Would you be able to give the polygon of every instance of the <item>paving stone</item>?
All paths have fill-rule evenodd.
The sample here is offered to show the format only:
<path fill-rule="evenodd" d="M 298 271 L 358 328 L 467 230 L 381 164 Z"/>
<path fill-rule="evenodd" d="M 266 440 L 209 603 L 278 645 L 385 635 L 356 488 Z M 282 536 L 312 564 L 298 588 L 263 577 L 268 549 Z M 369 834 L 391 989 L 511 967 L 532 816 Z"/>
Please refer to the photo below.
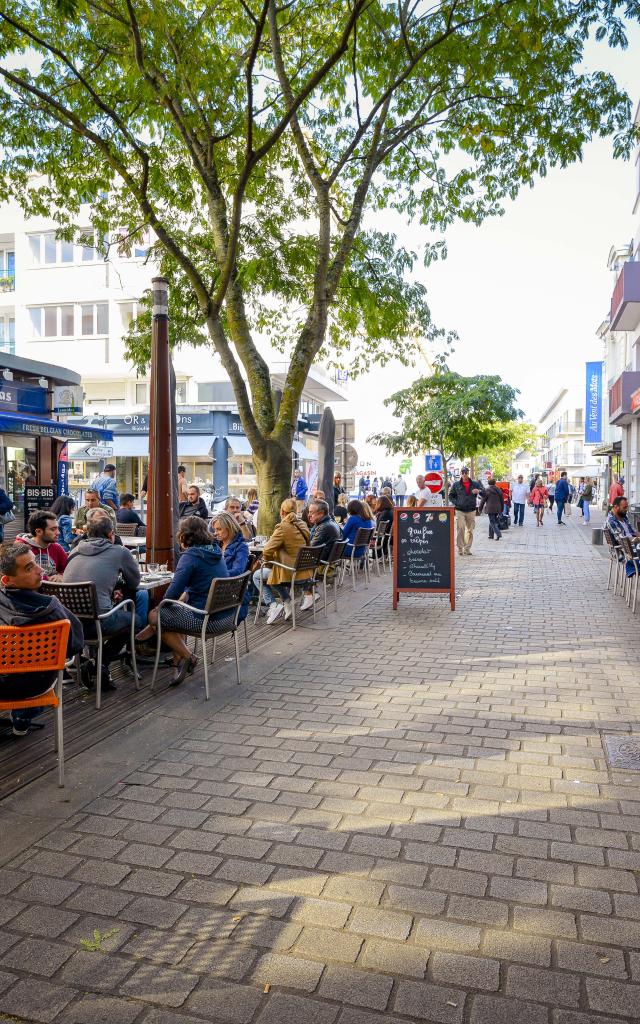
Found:
<path fill-rule="evenodd" d="M 26 881 L 11 894 L 13 898 L 50 905 L 58 905 L 67 899 L 81 887 L 79 883 L 61 879 L 45 878 L 34 876 Z"/>
<path fill-rule="evenodd" d="M 331 928 L 343 928 L 352 910 L 351 905 L 324 899 L 316 899 L 301 897 L 294 900 L 289 910 L 289 917 L 294 921 L 310 925 L 316 925 Z"/>
<path fill-rule="evenodd" d="M 190 974 L 185 971 L 162 967 L 151 964 L 146 964 L 136 969 L 134 973 L 121 987 L 122 994 L 148 1002 L 175 1007 L 182 1006 L 187 997 L 194 988 L 199 980 L 197 974 Z"/>
<path fill-rule="evenodd" d="M 94 932 L 98 931 L 100 935 L 100 946 L 106 952 L 114 952 L 122 947 L 136 930 L 134 926 L 117 919 L 90 915 L 81 917 L 75 925 L 64 934 L 64 940 L 77 948 L 83 948 L 81 943 L 95 941 Z"/>
<path fill-rule="evenodd" d="M 196 973 L 239 981 L 245 978 L 258 959 L 259 952 L 246 946 L 236 944 L 235 937 L 229 940 L 196 942 L 189 951 L 180 965 L 180 970 L 189 970 Z"/>
<path fill-rule="evenodd" d="M 210 903 L 222 906 L 227 904 L 237 891 L 236 887 L 227 883 L 210 880 L 194 879 L 186 882 L 176 895 L 181 899 L 201 903 Z"/>
<path fill-rule="evenodd" d="M 269 879 L 275 869 L 272 865 L 231 858 L 223 863 L 217 872 L 216 877 L 229 881 L 254 885 L 264 885 Z"/>
<path fill-rule="evenodd" d="M 551 885 L 551 901 L 552 905 L 580 911 L 585 911 L 596 914 L 612 914 L 612 902 L 609 893 L 587 888 L 564 886 L 555 886 Z"/>
<path fill-rule="evenodd" d="M 140 1015 L 143 1009 L 142 1004 L 132 1001 L 100 994 L 86 994 L 80 1001 L 75 1003 L 68 1008 L 59 1019 L 60 1024 L 117 1024 L 132 1024 Z"/>
<path fill-rule="evenodd" d="M 296 898 L 295 896 L 252 887 L 241 887 L 232 899 L 226 901 L 231 909 L 237 913 L 249 912 L 266 914 L 272 917 L 279 918 L 284 917 Z M 221 903 L 222 899 L 218 899 L 209 901 Z"/>
<path fill-rule="evenodd" d="M 482 952 L 498 959 L 542 966 L 549 966 L 551 962 L 551 940 L 529 934 L 494 930 L 486 930 L 482 945 Z"/>
<path fill-rule="evenodd" d="M 81 864 L 81 857 L 53 851 L 37 851 L 22 864 L 23 871 L 61 878 L 67 875 Z"/>
<path fill-rule="evenodd" d="M 640 949 L 640 923 L 624 920 L 617 920 L 610 918 L 601 918 L 589 915 L 581 915 L 580 922 L 583 939 L 594 942 L 622 946 L 636 949 Z"/>
<path fill-rule="evenodd" d="M 410 932 L 412 924 L 411 916 L 393 911 L 364 908 L 356 908 L 347 926 L 350 931 L 376 936 L 380 938 L 395 940 L 406 939 Z"/>
<path fill-rule="evenodd" d="M 323 891 L 323 895 L 330 899 L 344 900 L 357 905 L 364 905 L 377 906 L 380 902 L 385 887 L 383 883 L 353 878 L 345 878 L 337 877 L 329 879 Z"/>
<path fill-rule="evenodd" d="M 152 896 L 170 896 L 182 881 L 182 876 L 168 872 L 148 869 L 139 869 L 131 872 L 121 883 L 122 888 L 135 893 L 140 893 Z"/>
<path fill-rule="evenodd" d="M 352 963 L 356 961 L 364 940 L 360 937 L 333 930 L 308 927 L 304 929 L 295 942 L 295 953 L 303 957 L 309 956 L 327 962 L 335 961 L 339 962 Z"/>
<path fill-rule="evenodd" d="M 436 952 L 430 957 L 429 968 L 434 982 L 449 983 L 453 981 L 464 988 L 479 989 L 489 991 L 498 991 L 500 983 L 500 961 L 481 957 L 473 957 L 443 952 Z"/>
<path fill-rule="evenodd" d="M 558 941 L 556 946 L 558 967 L 578 973 L 601 975 L 622 978 L 626 978 L 627 974 L 623 952 L 608 946 L 599 947 L 584 943 Z"/>
<path fill-rule="evenodd" d="M 0 997 L 0 1011 L 21 1019 L 39 1024 L 49 1024 L 71 1001 L 77 994 L 75 990 L 67 987 L 52 984 L 39 978 L 36 984 L 33 980 L 21 980 L 8 991 Z"/>
<path fill-rule="evenodd" d="M 507 972 L 507 982 L 506 991 L 507 995 L 530 1000 L 538 1000 L 548 1002 L 555 1006 L 565 1006 L 577 1008 L 579 1004 L 580 994 L 580 983 L 579 978 L 558 972 L 527 967 L 517 966 L 509 966 Z"/>
<path fill-rule="evenodd" d="M 11 948 L 0 961 L 3 967 L 30 972 L 40 976 L 51 977 L 71 955 L 73 951 L 71 947 L 62 944 L 49 942 L 39 938 L 25 938 Z"/>
<path fill-rule="evenodd" d="M 340 1011 L 340 1007 L 312 999 L 284 994 L 276 992 L 268 1001 L 264 1009 L 258 1017 L 259 1024 L 284 1024 L 288 1022 L 299 1024 L 333 1024 Z"/>
<path fill-rule="evenodd" d="M 429 877 L 429 885 L 436 889 L 441 889 L 447 892 L 481 897 L 485 895 L 488 883 L 487 875 L 438 867 L 434 867 L 431 871 Z"/>
<path fill-rule="evenodd" d="M 217 856 L 213 856 L 206 854 L 189 851 L 180 851 L 171 858 L 165 865 L 168 870 L 172 870 L 186 874 L 196 875 L 195 874 L 208 876 L 212 875 L 221 862 L 221 858 Z"/>
<path fill-rule="evenodd" d="M 324 964 L 301 958 L 274 953 L 262 955 L 252 972 L 251 977 L 254 982 L 263 985 L 277 985 L 289 988 L 295 988 L 310 992 L 315 991 L 324 968 Z"/>
<path fill-rule="evenodd" d="M 267 997 L 254 987 L 213 980 L 200 985 L 187 1001 L 187 1008 L 197 1014 L 201 1014 L 208 1020 L 222 1021 L 226 1024 L 249 1024 L 261 1004 L 267 1002 Z"/>
<path fill-rule="evenodd" d="M 171 856 L 171 851 L 154 845 L 137 842 L 129 845 L 122 851 L 118 854 L 118 860 L 128 865 L 133 865 L 152 868 L 161 868 Z"/>
<path fill-rule="evenodd" d="M 640 1018 L 640 985 L 634 985 L 627 982 L 612 981 L 603 979 L 586 978 L 587 999 L 590 1009 L 606 1013 L 618 1014 L 634 1019 Z"/>
<path fill-rule="evenodd" d="M 100 836 L 84 836 L 75 843 L 70 852 L 83 857 L 98 858 L 105 860 L 116 857 L 118 853 L 126 847 L 126 842 L 122 840 Z"/>
<path fill-rule="evenodd" d="M 566 912 L 530 907 L 515 906 L 513 912 L 513 918 L 514 928 L 517 930 L 552 936 L 562 936 L 566 938 L 576 938 L 577 934 L 576 920 L 574 915 Z"/>
<path fill-rule="evenodd" d="M 415 940 L 416 944 L 430 948 L 441 948 L 456 951 L 479 949 L 481 937 L 481 929 L 473 926 L 457 924 L 449 921 L 423 918 L 418 920 L 415 932 Z"/>
<path fill-rule="evenodd" d="M 446 895 L 439 892 L 432 892 L 427 889 L 421 890 L 402 886 L 390 885 L 387 890 L 386 899 L 390 907 L 394 909 L 405 910 L 427 915 L 444 913 L 446 902 Z"/>
<path fill-rule="evenodd" d="M 468 923 L 498 926 L 508 924 L 509 908 L 507 904 L 486 898 L 482 899 L 463 896 L 452 896 L 449 900 L 447 911 L 447 916 Z"/>
<path fill-rule="evenodd" d="M 429 955 L 428 951 L 423 950 L 407 944 L 387 942 L 379 940 L 367 939 L 364 944 L 360 957 L 359 962 L 363 967 L 391 974 L 395 976 L 402 975 L 420 979 L 424 978 Z"/>
<path fill-rule="evenodd" d="M 35 905 L 28 908 L 12 920 L 11 928 L 33 935 L 51 938 L 56 938 L 73 925 L 78 919 L 78 915 L 59 908 Z"/>
<path fill-rule="evenodd" d="M 87 860 L 71 873 L 70 877 L 80 882 L 94 883 L 98 881 L 101 885 L 112 886 L 118 886 L 129 875 L 131 870 L 126 864 L 111 863 L 107 861 Z"/>
<path fill-rule="evenodd" d="M 73 954 L 64 967 L 60 975 L 60 980 L 83 991 L 110 992 L 116 990 L 135 965 L 131 962 L 120 957 L 98 951 L 80 951 Z"/>
<path fill-rule="evenodd" d="M 134 900 L 121 911 L 121 916 L 126 920 L 134 921 L 138 923 L 164 928 L 171 928 L 187 908 L 186 904 L 181 903 L 171 900 L 164 900 L 151 897 L 141 897 Z"/>
<path fill-rule="evenodd" d="M 546 905 L 548 898 L 547 887 L 544 883 L 525 879 L 496 877 L 491 879 L 489 887 L 489 894 L 493 897 L 529 904 Z"/>
<path fill-rule="evenodd" d="M 563 1010 L 553 1010 L 553 1024 L 625 1024 L 625 1022 L 618 1018 L 613 1018 L 608 1016 L 605 1018 L 599 1015 Z"/>
<path fill-rule="evenodd" d="M 548 1024 L 549 1018 L 549 1009 L 541 1005 L 523 1001 L 519 999 L 500 998 L 478 995 L 474 996 L 470 1020 L 470 1024 L 512 1024 L 516 1021 L 520 1024 Z"/>
<path fill-rule="evenodd" d="M 141 957 L 174 966 L 181 962 L 196 940 L 194 935 L 178 932 L 174 929 L 167 931 L 151 929 L 144 929 L 132 937 L 130 941 L 124 946 L 122 951 L 137 958 Z"/>
<path fill-rule="evenodd" d="M 322 978 L 319 990 L 319 995 L 342 1003 L 353 1004 L 373 1009 L 382 1010 L 386 1009 L 393 984 L 393 979 L 380 974 L 359 971 L 348 967 L 328 966 Z"/>
<path fill-rule="evenodd" d="M 394 1007 L 396 1012 L 421 1020 L 425 1020 L 439 1024 L 461 1024 L 463 1017 L 466 998 L 465 993 L 460 990 L 426 983 L 405 981 L 400 980 L 398 987 Z"/>

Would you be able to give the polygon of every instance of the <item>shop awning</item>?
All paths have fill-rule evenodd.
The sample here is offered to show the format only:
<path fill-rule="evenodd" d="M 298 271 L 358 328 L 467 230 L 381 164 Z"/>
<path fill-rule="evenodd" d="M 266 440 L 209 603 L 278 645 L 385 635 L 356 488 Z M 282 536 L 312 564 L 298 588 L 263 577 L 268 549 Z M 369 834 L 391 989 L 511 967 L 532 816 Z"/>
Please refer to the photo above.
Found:
<path fill-rule="evenodd" d="M 301 459 L 311 461 L 318 461 L 318 453 L 310 450 L 301 442 L 297 441 L 293 441 L 292 446 L 293 450 Z"/>
<path fill-rule="evenodd" d="M 148 457 L 149 453 L 149 438 L 147 434 L 124 436 L 116 434 L 114 437 L 113 447 L 115 456 L 126 457 Z"/>
<path fill-rule="evenodd" d="M 62 439 L 85 441 L 107 440 L 112 441 L 113 433 L 108 430 L 90 426 L 62 422 L 43 417 L 29 416 L 19 413 L 1 412 L 0 417 L 0 433 L 20 434 L 30 436 L 45 436 Z"/>
<path fill-rule="evenodd" d="M 211 451 L 213 442 L 213 438 L 209 435 L 185 434 L 177 434 L 177 453 L 179 458 L 199 458 L 208 459 L 212 458 Z"/>
<path fill-rule="evenodd" d="M 248 456 L 252 455 L 252 449 L 247 437 L 242 435 L 234 436 L 225 435 L 225 439 L 233 454 L 239 456 Z"/>

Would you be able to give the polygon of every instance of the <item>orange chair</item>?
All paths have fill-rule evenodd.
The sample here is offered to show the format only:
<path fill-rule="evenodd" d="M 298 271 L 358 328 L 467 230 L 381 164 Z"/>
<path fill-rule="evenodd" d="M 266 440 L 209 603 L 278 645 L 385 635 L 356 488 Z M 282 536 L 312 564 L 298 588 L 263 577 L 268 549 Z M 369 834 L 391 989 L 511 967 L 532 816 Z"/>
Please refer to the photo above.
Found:
<path fill-rule="evenodd" d="M 0 626 L 0 675 L 37 672 L 57 672 L 56 686 L 43 694 L 23 700 L 0 700 L 0 710 L 15 710 L 49 706 L 56 708 L 55 731 L 55 748 L 57 752 L 59 786 L 64 787 L 64 763 L 62 697 L 62 682 L 71 622 L 65 619 L 40 625 L 20 627 Z"/>

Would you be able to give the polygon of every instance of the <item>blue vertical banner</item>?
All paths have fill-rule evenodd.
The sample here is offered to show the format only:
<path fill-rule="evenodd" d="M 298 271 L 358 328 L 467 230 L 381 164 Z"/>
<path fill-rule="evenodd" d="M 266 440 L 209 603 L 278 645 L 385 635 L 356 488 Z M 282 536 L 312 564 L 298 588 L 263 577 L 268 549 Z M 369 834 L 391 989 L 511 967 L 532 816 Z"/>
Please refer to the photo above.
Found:
<path fill-rule="evenodd" d="M 59 496 L 64 495 L 68 495 L 69 491 L 68 486 L 68 471 L 69 467 L 68 456 L 68 445 L 64 444 L 60 451 L 58 460 L 57 471 L 57 493 Z"/>
<path fill-rule="evenodd" d="M 603 377 L 603 361 L 598 361 L 586 362 L 585 429 L 585 444 L 594 444 L 602 442 L 602 423 L 603 403 L 602 399 Z"/>

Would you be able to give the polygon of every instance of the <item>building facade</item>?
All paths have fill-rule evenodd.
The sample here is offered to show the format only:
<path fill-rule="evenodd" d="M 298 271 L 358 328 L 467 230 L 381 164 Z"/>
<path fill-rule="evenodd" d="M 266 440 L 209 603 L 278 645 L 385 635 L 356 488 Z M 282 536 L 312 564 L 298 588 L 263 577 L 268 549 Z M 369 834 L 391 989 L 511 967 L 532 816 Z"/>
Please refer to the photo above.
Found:
<path fill-rule="evenodd" d="M 561 388 L 541 415 L 538 426 L 540 442 L 538 463 L 543 475 L 551 482 L 556 480 L 562 471 L 566 471 L 570 481 L 575 485 L 581 477 L 590 476 L 599 484 L 602 473 L 601 461 L 593 455 L 593 446 L 585 444 L 585 391 L 583 386 L 577 385 Z"/>
<path fill-rule="evenodd" d="M 73 442 L 69 448 L 69 479 L 72 489 L 83 489 L 108 458 L 116 463 L 119 487 L 137 494 L 147 471 L 148 451 L 149 378 L 136 376 L 125 354 L 125 335 L 137 314 L 138 304 L 157 269 L 149 258 L 150 235 L 145 231 L 124 249 L 115 242 L 107 250 L 92 233 L 88 206 L 80 218 L 83 245 L 56 239 L 54 221 L 42 218 L 26 219 L 15 203 L 0 206 L 0 368 L 4 353 L 69 367 L 82 381 L 84 395 L 81 415 L 76 421 L 81 429 L 110 431 L 114 438 L 101 446 Z M 240 423 L 233 390 L 216 354 L 210 349 L 183 349 L 174 353 L 179 458 L 186 466 L 188 479 L 213 493 L 245 493 L 256 481 L 251 449 Z M 311 480 L 317 458 L 318 425 L 326 402 L 345 401 L 345 391 L 320 367 L 311 368 L 301 401 L 292 457 Z M 287 365 L 269 359 L 269 346 L 265 346 L 275 388 L 284 384 Z"/>

